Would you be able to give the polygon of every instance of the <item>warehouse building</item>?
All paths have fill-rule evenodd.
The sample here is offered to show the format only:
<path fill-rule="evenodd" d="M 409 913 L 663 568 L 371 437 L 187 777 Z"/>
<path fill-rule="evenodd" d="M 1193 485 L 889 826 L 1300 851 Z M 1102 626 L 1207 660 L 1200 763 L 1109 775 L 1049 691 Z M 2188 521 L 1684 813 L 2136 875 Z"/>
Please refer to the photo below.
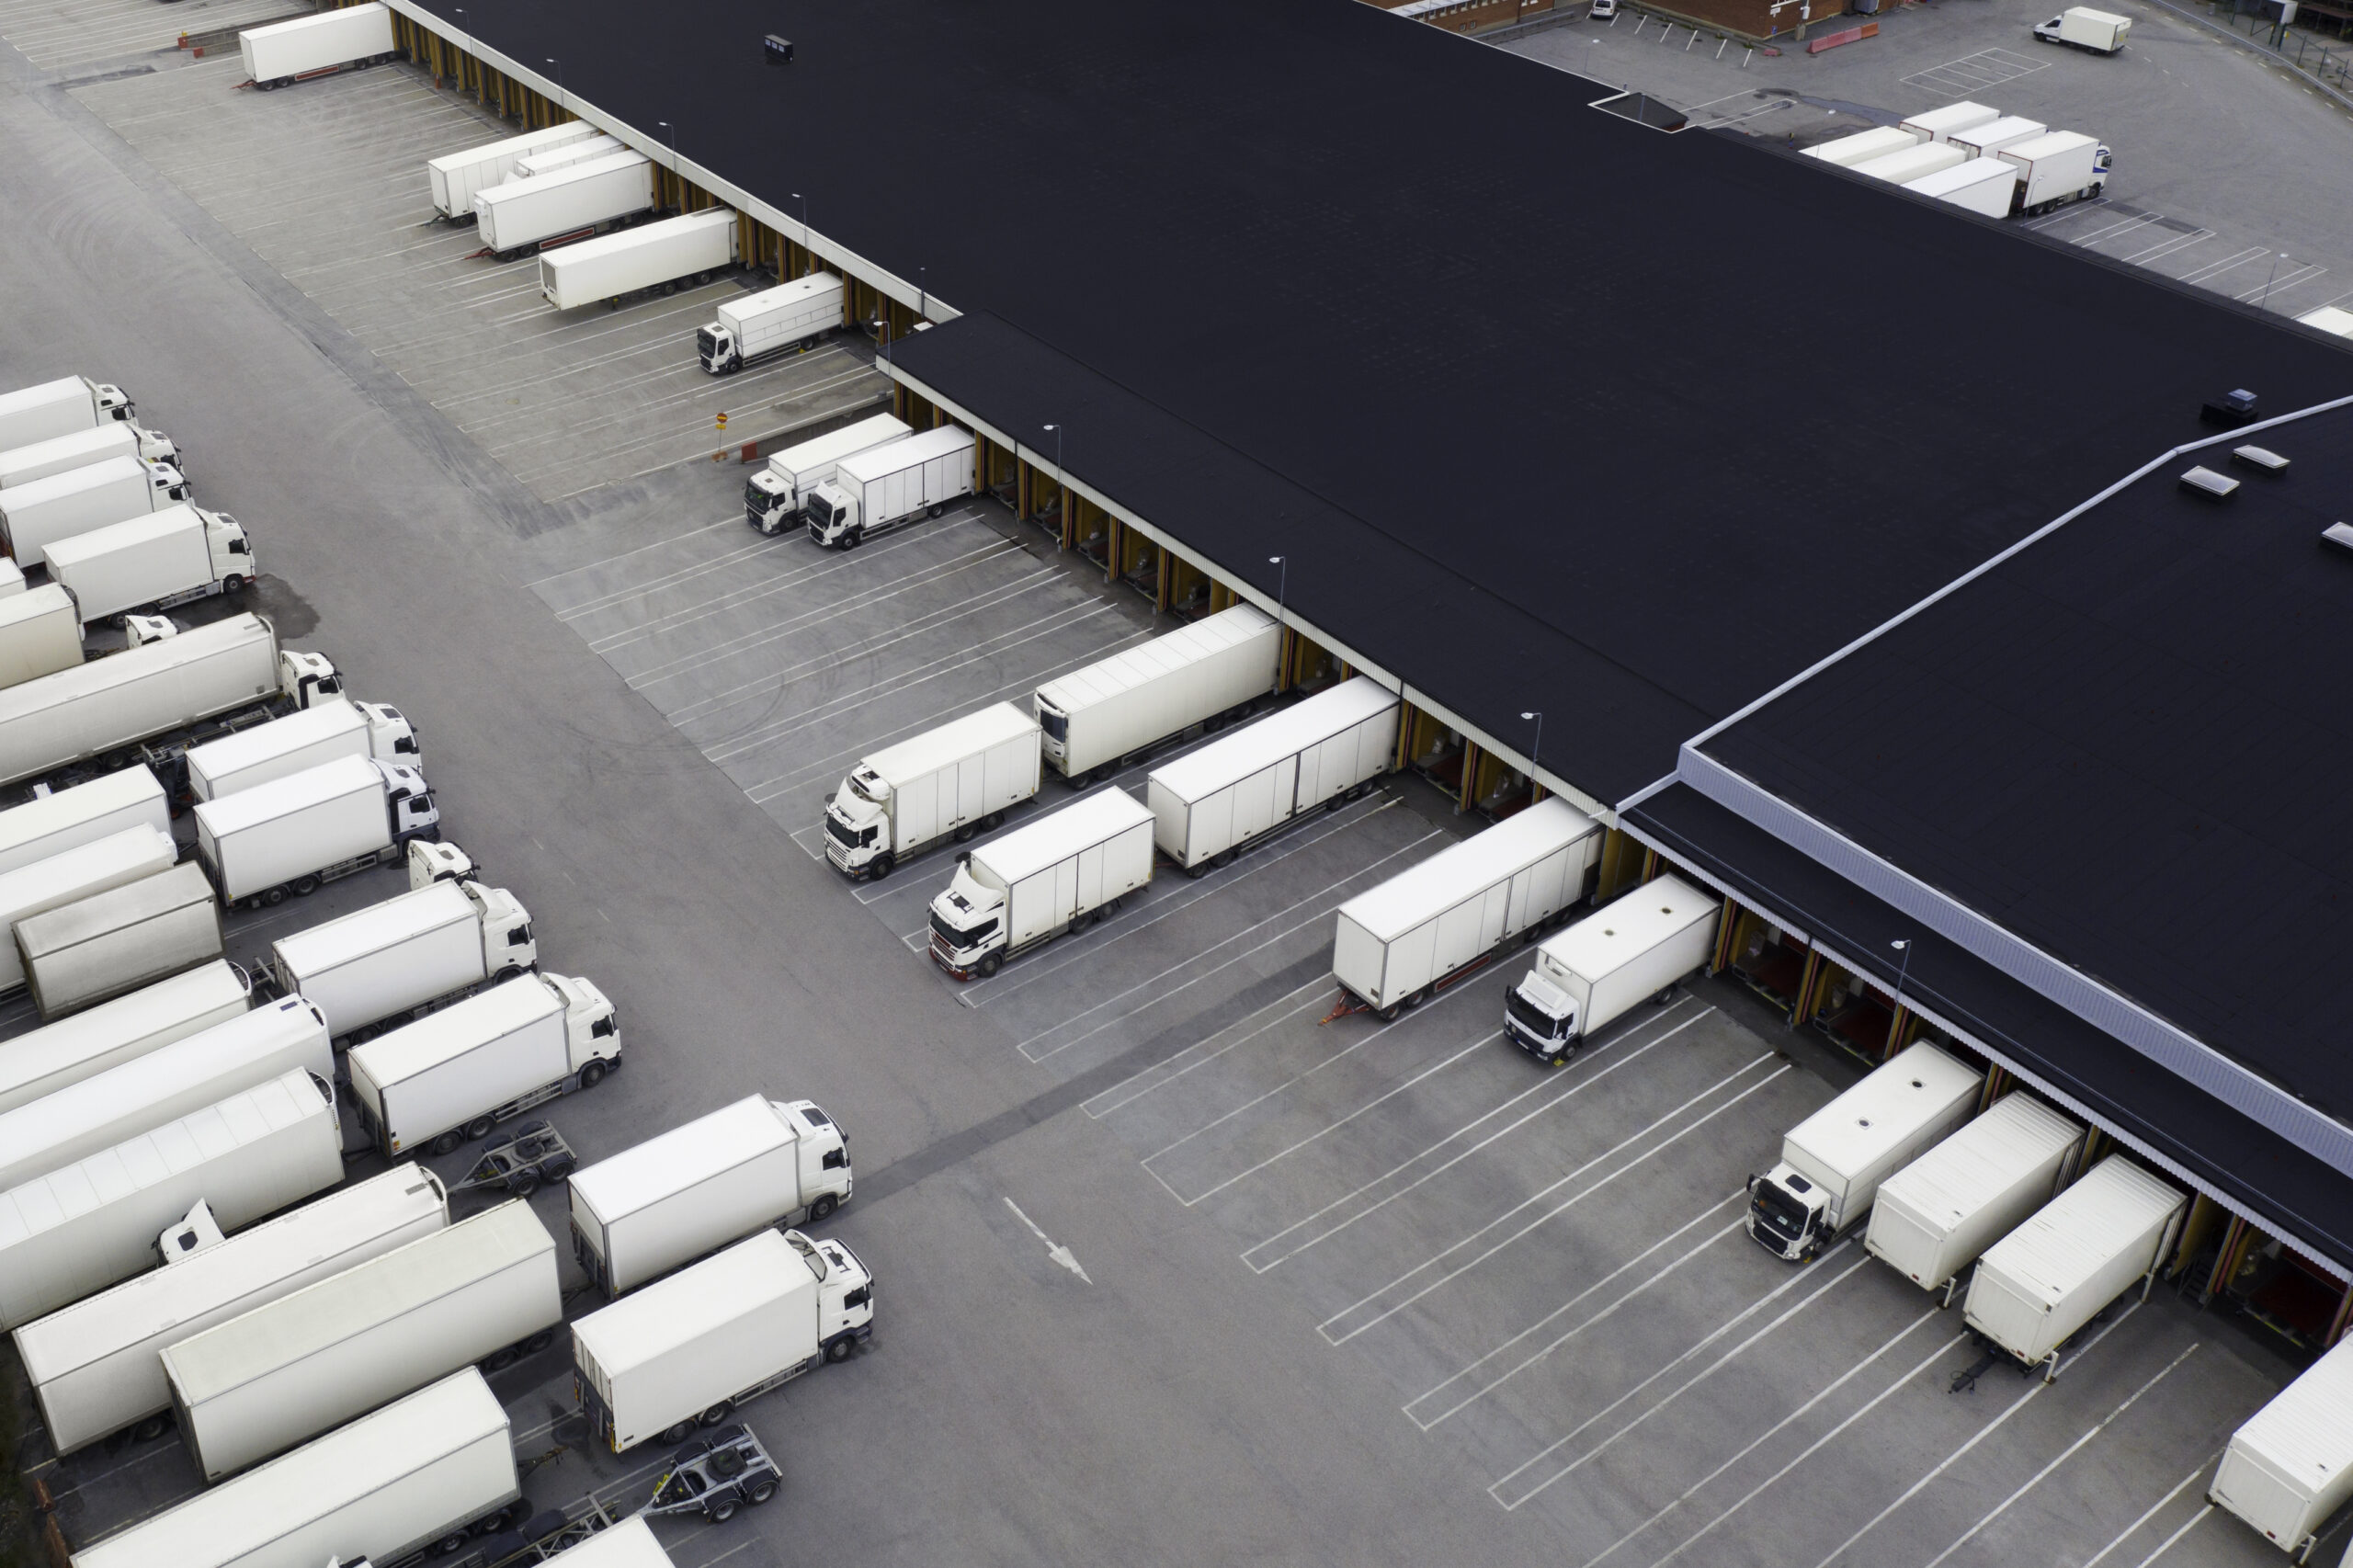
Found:
<path fill-rule="evenodd" d="M 2206 404 L 2249 387 L 2260 422 L 2353 392 L 2353 356 L 2325 335 L 1733 136 L 1670 132 L 1593 107 L 1604 88 L 1359 5 L 1231 1 L 1109 13 L 1062 0 L 978 13 L 938 0 L 785 10 L 722 0 L 667 31 L 614 0 L 527 0 L 473 12 L 397 0 L 402 47 L 445 82 L 530 124 L 577 114 L 661 165 L 671 206 L 734 208 L 744 256 L 789 278 L 823 266 L 850 279 L 848 312 L 883 344 L 904 415 L 975 431 L 983 484 L 1173 615 L 1255 601 L 1294 628 L 1290 678 L 1369 673 L 1406 698 L 1397 752 L 1474 809 L 1506 812 L 1539 786 L 1612 821 L 1606 889 L 1674 861 L 1727 896 L 1720 965 L 1867 1060 L 1929 1029 L 2081 1113 L 2202 1195 L 2177 1258 L 2230 1290 L 2257 1254 L 2301 1260 L 2314 1300 L 2267 1310 L 2302 1341 L 2332 1340 L 2353 1302 L 2353 1104 L 2338 1085 L 2344 1012 L 2327 972 L 2346 907 L 2346 835 L 2325 794 L 2337 750 L 2337 604 L 2353 569 L 2319 542 L 2353 455 L 2353 415 L 2315 412 L 2251 434 L 2210 424 Z M 1889 282 L 1835 315 L 1806 304 L 1814 280 L 1862 272 Z M 2223 500 L 2179 485 L 2200 463 L 2242 483 Z M 2275 474 L 2228 456 L 2252 439 L 2291 459 Z"/>

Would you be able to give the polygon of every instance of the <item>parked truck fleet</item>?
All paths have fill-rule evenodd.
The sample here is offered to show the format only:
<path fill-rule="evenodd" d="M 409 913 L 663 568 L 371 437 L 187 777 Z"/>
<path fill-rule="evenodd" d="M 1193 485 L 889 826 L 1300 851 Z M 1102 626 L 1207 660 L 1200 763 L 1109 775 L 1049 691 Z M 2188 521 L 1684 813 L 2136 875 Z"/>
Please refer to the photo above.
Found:
<path fill-rule="evenodd" d="M 483 1138 L 499 1123 L 573 1090 L 593 1088 L 621 1063 L 621 1044 L 616 1010 L 601 991 L 584 978 L 525 973 L 353 1048 L 347 1054 L 350 1088 L 361 1125 L 387 1158 L 418 1147 L 447 1154 L 466 1140 Z"/>
<path fill-rule="evenodd" d="M 0 491 L 0 540 L 20 569 L 46 562 L 48 547 L 62 540 L 168 507 L 188 499 L 191 490 L 183 477 L 172 465 L 125 455 L 67 470 Z"/>
<path fill-rule="evenodd" d="M 616 308 L 625 298 L 649 290 L 673 294 L 682 285 L 707 283 L 736 263 L 737 215 L 730 209 L 713 208 L 658 221 L 546 252 L 539 258 L 541 294 L 555 310 L 570 310 L 598 302 Z"/>
<path fill-rule="evenodd" d="M 789 448 L 774 456 L 747 480 L 745 496 L 747 523 L 762 534 L 775 535 L 788 526 L 797 526 L 802 521 L 809 494 L 819 483 L 831 480 L 842 460 L 898 440 L 912 433 L 911 427 L 892 415 L 875 415 Z"/>
<path fill-rule="evenodd" d="M 2069 202 L 2094 199 L 2106 187 L 2113 155 L 2096 137 L 2052 130 L 2046 124 L 1966 101 L 1923 113 L 1892 127 L 1877 127 L 1808 147 L 1805 155 L 1991 218 L 2040 215 Z M 2078 8 L 2050 23 L 2054 42 L 2062 22 L 2111 40 L 2120 49 L 2127 20 Z"/>
<path fill-rule="evenodd" d="M 806 347 L 843 326 L 846 297 L 844 280 L 831 273 L 815 273 L 719 306 L 714 320 L 697 330 L 698 359 L 707 373 L 730 375 L 767 358 Z M 901 434 L 908 428 L 893 420 Z"/>
<path fill-rule="evenodd" d="M 0 451 L 15 452 L 33 444 L 135 418 L 136 407 L 120 387 L 96 382 L 84 376 L 69 376 L 0 394 Z"/>
<path fill-rule="evenodd" d="M 1001 824 L 1005 812 L 1037 794 L 1041 771 L 1041 731 L 1036 719 L 1010 703 L 1001 703 L 861 758 L 828 801 L 824 816 L 825 849 L 830 863 L 851 877 L 878 878 L 946 837 L 961 843 Z"/>
<path fill-rule="evenodd" d="M 108 421 L 81 429 L 0 451 L 0 490 L 123 456 L 168 465 L 185 475 L 188 468 L 178 446 L 166 436 L 125 419 Z"/>

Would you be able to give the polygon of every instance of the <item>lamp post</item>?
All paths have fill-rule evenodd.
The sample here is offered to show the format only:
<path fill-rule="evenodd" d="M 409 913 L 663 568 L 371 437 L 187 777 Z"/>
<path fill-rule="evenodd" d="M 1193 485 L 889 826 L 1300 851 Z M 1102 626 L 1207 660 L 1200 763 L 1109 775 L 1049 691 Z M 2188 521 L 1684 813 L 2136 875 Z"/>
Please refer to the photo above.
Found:
<path fill-rule="evenodd" d="M 563 68 L 558 57 L 545 57 L 545 62 L 555 67 L 558 77 L 558 98 L 568 98 L 568 92 L 564 86 L 563 74 Z M 554 123 L 551 111 L 551 124 Z"/>
<path fill-rule="evenodd" d="M 1268 562 L 1279 565 L 1278 616 L 1279 638 L 1278 644 L 1279 665 L 1277 691 L 1287 689 L 1290 671 L 1290 664 L 1286 614 L 1288 558 L 1286 553 L 1268 557 Z"/>
<path fill-rule="evenodd" d="M 1540 765 L 1540 742 L 1543 715 L 1541 710 L 1522 711 L 1520 716 L 1524 722 L 1533 722 L 1535 728 L 1531 750 L 1529 778 L 1532 804 L 1535 790 L 1540 787 L 1536 776 Z"/>
<path fill-rule="evenodd" d="M 1912 945 L 1910 938 L 1893 940 L 1890 945 L 1903 955 L 1899 967 L 1899 975 L 1895 989 L 1891 1030 L 1900 1028 L 1900 1018 L 1904 1006 L 1902 994 L 1908 972 L 1909 951 Z M 1890 1041 L 1891 1051 L 1896 1042 L 1893 1035 Z"/>
<path fill-rule="evenodd" d="M 668 132 L 668 142 L 672 155 L 671 175 L 678 188 L 678 210 L 684 211 L 684 199 L 683 180 L 679 174 L 675 124 L 666 120 L 659 120 L 656 127 L 664 129 Z"/>
<path fill-rule="evenodd" d="M 1058 533 L 1062 541 L 1059 548 L 1068 548 L 1072 541 L 1071 513 L 1068 504 L 1068 489 L 1063 468 L 1063 427 L 1060 423 L 1044 425 L 1043 428 L 1056 435 L 1055 465 L 1057 486 Z"/>
<path fill-rule="evenodd" d="M 2268 308 L 2268 299 L 2277 277 L 2279 262 L 2287 257 L 2287 253 L 2282 251 L 2274 253 L 2269 274 L 2262 294 L 2258 301 L 2258 310 Z"/>
<path fill-rule="evenodd" d="M 919 298 L 918 319 L 927 319 L 927 267 L 919 266 Z"/>

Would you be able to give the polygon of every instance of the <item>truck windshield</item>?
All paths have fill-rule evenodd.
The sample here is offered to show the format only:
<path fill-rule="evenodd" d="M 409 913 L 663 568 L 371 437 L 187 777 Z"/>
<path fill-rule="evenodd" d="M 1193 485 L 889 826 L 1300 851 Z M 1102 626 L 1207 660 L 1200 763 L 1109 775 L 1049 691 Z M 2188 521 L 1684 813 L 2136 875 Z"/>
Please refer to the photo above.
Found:
<path fill-rule="evenodd" d="M 968 931 L 960 929 L 949 922 L 935 909 L 930 915 L 931 928 L 947 942 L 951 949 L 961 950 L 974 946 L 995 932 L 999 922 L 994 917 L 982 922 Z"/>
<path fill-rule="evenodd" d="M 1041 699 L 1038 704 L 1038 714 L 1045 735 L 1058 742 L 1066 742 L 1068 720 L 1067 715 L 1052 708 Z"/>
<path fill-rule="evenodd" d="M 1772 1182 L 1759 1181 L 1754 1189 L 1752 1207 L 1755 1214 L 1773 1232 L 1793 1242 L 1802 1234 L 1807 1221 L 1808 1212 L 1805 1207 Z"/>
<path fill-rule="evenodd" d="M 812 495 L 806 503 L 806 510 L 813 526 L 830 528 L 834 520 L 834 513 L 830 503 L 823 497 Z"/>
<path fill-rule="evenodd" d="M 745 499 L 747 505 L 755 508 L 765 510 L 768 503 L 768 498 L 765 491 L 755 482 L 747 481 L 745 491 Z"/>
<path fill-rule="evenodd" d="M 699 354 L 706 358 L 713 358 L 718 354 L 719 343 L 717 335 L 709 326 L 697 329 L 697 344 Z"/>
<path fill-rule="evenodd" d="M 1562 1031 L 1563 1020 L 1554 1017 L 1528 1000 L 1516 987 L 1506 994 L 1506 1006 L 1508 1015 L 1531 1034 L 1547 1040 L 1557 1039 Z"/>

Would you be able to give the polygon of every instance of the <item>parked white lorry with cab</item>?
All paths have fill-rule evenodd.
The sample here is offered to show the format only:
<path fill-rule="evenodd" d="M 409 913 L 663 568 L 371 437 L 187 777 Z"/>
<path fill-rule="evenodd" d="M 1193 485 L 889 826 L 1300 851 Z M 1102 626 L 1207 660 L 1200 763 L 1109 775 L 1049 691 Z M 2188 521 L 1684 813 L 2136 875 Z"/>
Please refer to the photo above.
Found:
<path fill-rule="evenodd" d="M 699 1426 L 715 1427 L 747 1403 L 828 1359 L 845 1360 L 873 1330 L 872 1277 L 854 1253 L 838 1242 L 766 1229 L 573 1324 L 574 1387 L 592 1432 L 615 1454 L 651 1439 L 680 1443 Z"/>
<path fill-rule="evenodd" d="M 196 801 L 212 801 L 347 756 L 415 765 L 420 763 L 417 732 L 399 711 L 381 704 L 332 700 L 236 731 L 230 735 L 188 747 L 184 759 L 188 792 Z"/>
<path fill-rule="evenodd" d="M 282 992 L 301 994 L 320 1008 L 334 1037 L 358 1044 L 447 1003 L 465 999 L 486 983 L 504 983 L 537 967 L 536 944 L 529 913 L 512 892 L 468 880 L 437 882 L 274 941 L 263 969 Z"/>
<path fill-rule="evenodd" d="M 878 414 L 798 444 L 772 456 L 766 466 L 747 479 L 745 497 L 747 523 L 758 531 L 770 536 L 802 519 L 808 496 L 817 484 L 832 480 L 842 460 L 894 442 L 913 433 L 911 427 L 892 415 Z"/>
<path fill-rule="evenodd" d="M 14 451 L 32 444 L 88 430 L 108 423 L 132 421 L 136 408 L 121 388 L 79 376 L 69 376 L 0 394 L 0 451 Z"/>
<path fill-rule="evenodd" d="M 187 468 L 177 446 L 165 435 L 143 427 L 130 420 L 111 421 L 0 452 L 0 491 L 108 460 L 125 457 L 167 464 L 185 475 Z"/>
<path fill-rule="evenodd" d="M 570 1091 L 594 1087 L 620 1064 L 621 1046 L 616 1009 L 603 993 L 585 978 L 525 973 L 352 1049 L 347 1054 L 350 1090 L 364 1129 L 387 1158 L 421 1147 L 438 1155 L 487 1135 L 496 1124 Z"/>
<path fill-rule="evenodd" d="M 1192 878 L 1226 864 L 1319 805 L 1330 811 L 1367 791 L 1388 767 L 1397 741 L 1398 697 L 1378 682 L 1361 675 L 1255 722 L 1153 770 L 1147 780 L 1147 802 L 1156 821 L 1154 841 L 1159 852 Z"/>
<path fill-rule="evenodd" d="M 1602 831 L 1598 823 L 1555 797 L 1537 802 L 1347 901 L 1337 912 L 1333 964 L 1340 987 L 1390 1021 L 1515 940 L 1529 940 L 1546 923 L 1585 898 L 1598 858 Z"/>
<path fill-rule="evenodd" d="M 542 296 L 558 311 L 601 302 L 616 309 L 624 298 L 653 290 L 669 295 L 682 287 L 707 283 L 733 267 L 736 261 L 737 215 L 733 210 L 715 207 L 642 225 L 543 253 L 539 260 Z"/>
<path fill-rule="evenodd" d="M 165 1264 L 23 1326 L 13 1336 L 51 1442 L 62 1455 L 128 1429 L 135 1440 L 151 1440 L 165 1430 L 174 1401 L 160 1356 L 167 1347 L 435 1232 L 448 1224 L 447 1195 L 438 1178 L 413 1165 L 403 1165 L 182 1256 L 166 1253 Z"/>
<path fill-rule="evenodd" d="M 714 375 L 733 374 L 765 358 L 805 347 L 842 326 L 844 316 L 844 283 L 839 277 L 821 271 L 718 306 L 715 320 L 698 329 L 697 356 L 704 370 Z"/>
<path fill-rule="evenodd" d="M 247 983 L 239 971 L 226 960 L 217 960 L 0 1043 L 0 1112 L 9 1111 L 246 1012 L 251 1002 Z"/>
<path fill-rule="evenodd" d="M 52 579 L 73 594 L 85 626 L 126 612 L 159 612 L 201 597 L 242 595 L 257 572 L 248 536 L 234 517 L 188 505 L 179 505 L 52 542 L 46 552 Z"/>
<path fill-rule="evenodd" d="M 271 90 L 306 78 L 369 66 L 392 59 L 396 50 L 391 9 L 375 0 L 243 30 L 237 36 L 248 80 L 260 90 Z"/>
<path fill-rule="evenodd" d="M 2208 1492 L 2209 1499 L 2300 1562 L 2309 1562 L 2324 1526 L 2353 1495 L 2353 1340 L 2342 1340 L 2242 1425 L 2230 1439 Z"/>
<path fill-rule="evenodd" d="M 1154 813 L 1120 789 L 1107 789 L 1051 812 L 962 856 L 949 887 L 931 902 L 928 952 L 957 981 L 991 977 L 1008 960 L 1059 935 L 1084 928 L 1119 912 L 1124 898 L 1148 885 L 1154 867 Z"/>
<path fill-rule="evenodd" d="M 82 618 L 74 596 L 55 583 L 0 598 L 0 688 L 76 666 L 84 661 Z"/>
<path fill-rule="evenodd" d="M 1532 968 L 1504 998 L 1506 1037 L 1528 1053 L 1554 1066 L 1564 1064 L 1586 1040 L 1646 999 L 1665 1001 L 1677 982 L 1708 965 L 1713 950 L 1722 912 L 1722 900 L 1671 875 L 1662 875 L 1567 926 L 1540 945 Z"/>
<path fill-rule="evenodd" d="M 852 1196 L 853 1172 L 847 1134 L 813 1101 L 777 1102 L 756 1094 L 574 1171 L 567 1182 L 574 1255 L 609 1300 L 764 1228 L 822 1222 Z"/>
<path fill-rule="evenodd" d="M 944 513 L 950 502 L 972 494 L 973 488 L 975 439 L 972 433 L 951 426 L 916 433 L 898 441 L 840 460 L 832 477 L 816 484 L 808 494 L 804 507 L 810 537 L 822 547 L 853 548 L 896 527 Z"/>
<path fill-rule="evenodd" d="M 1032 700 L 1043 730 L 1045 759 L 1071 782 L 1107 780 L 1124 760 L 1136 760 L 1198 724 L 1213 731 L 1245 716 L 1275 688 L 1282 634 L 1275 620 L 1249 604 L 1237 606 L 1040 686 Z"/>
<path fill-rule="evenodd" d="M 7 931 L 11 940 L 0 945 L 0 993 L 28 984 L 21 956 L 13 940 L 14 927 L 21 921 L 168 870 L 177 862 L 176 846 L 168 835 L 142 824 L 12 871 L 0 872 L 0 931 Z"/>
<path fill-rule="evenodd" d="M 326 1568 L 334 1562 L 355 1568 L 361 1558 L 395 1568 L 413 1554 L 449 1555 L 469 1541 L 528 1518 L 531 1506 L 520 1494 L 509 1418 L 478 1369 L 469 1368 L 315 1439 L 292 1452 L 133 1524 L 74 1554 L 73 1568 Z"/>
<path fill-rule="evenodd" d="M 2012 1092 L 1884 1181 L 1880 1187 L 1864 1236 L 1864 1248 L 1925 1290 L 1944 1292 L 1947 1306 L 1966 1271 L 1986 1249 L 2045 1204 L 2071 1172 L 2083 1148 L 2085 1130 L 2029 1095 Z"/>
<path fill-rule="evenodd" d="M 433 205 L 442 220 L 463 221 L 472 218 L 472 199 L 479 191 L 514 177 L 522 160 L 533 154 L 597 137 L 601 134 L 588 122 L 574 119 L 427 160 L 426 165 Z"/>
<path fill-rule="evenodd" d="M 20 920 L 14 928 L 16 945 L 34 1002 L 46 1023 L 222 957 L 220 910 L 201 872 L 190 864 L 180 865 Z"/>
<path fill-rule="evenodd" d="M 1000 825 L 1006 809 L 1036 796 L 1040 781 L 1040 728 L 1034 718 L 1011 703 L 1000 703 L 861 758 L 829 801 L 824 813 L 825 850 L 829 862 L 849 876 L 877 879 L 947 836 L 961 843 Z"/>
<path fill-rule="evenodd" d="M 2075 132 L 2053 132 L 2006 145 L 1994 155 L 2016 167 L 2020 179 L 2013 197 L 2013 213 L 2025 216 L 2040 215 L 2073 201 L 2093 199 L 2104 190 L 2112 163 L 2109 150 L 2092 137 Z"/>
<path fill-rule="evenodd" d="M 2067 1341 L 2139 1280 L 2144 1298 L 2188 1208 L 2182 1194 L 2119 1154 L 2111 1154 L 1980 1256 L 1962 1309 L 1966 1323 L 1984 1342 L 2029 1369 L 2040 1366 L 2047 1382 L 2056 1379 Z"/>
<path fill-rule="evenodd" d="M 2038 41 L 2063 44 L 2094 53 L 2116 54 L 2126 46 L 2132 25 L 2131 17 L 2081 6 L 2073 7 L 2032 28 Z"/>
<path fill-rule="evenodd" d="M 190 493 L 186 480 L 171 464 L 117 456 L 0 491 L 0 537 L 20 570 L 46 562 L 48 547 L 63 540 L 186 502 Z"/>
<path fill-rule="evenodd" d="M 1749 1178 L 1746 1225 L 1750 1237 L 1773 1255 L 1799 1263 L 1809 1260 L 1868 1216 L 1881 1183 L 1960 1128 L 1973 1113 L 1984 1076 L 1926 1040 L 1907 1047 L 1791 1130 L 1784 1139 L 1780 1161 L 1768 1174 Z"/>
<path fill-rule="evenodd" d="M 557 1245 L 527 1201 L 517 1198 L 447 1226 L 166 1346 L 161 1356 L 183 1440 L 204 1480 L 213 1483 L 472 1364 L 494 1372 L 554 1342 L 563 1318 Z"/>
<path fill-rule="evenodd" d="M 404 864 L 408 840 L 438 834 L 438 808 L 420 771 L 407 766 L 347 756 L 195 806 L 197 858 L 225 906 L 277 904 L 290 893 L 304 897 L 324 883 L 376 866 Z"/>
<path fill-rule="evenodd" d="M 584 161 L 542 176 L 514 181 L 478 191 L 472 201 L 482 242 L 503 261 L 529 249 L 586 237 L 654 209 L 654 165 L 640 153 L 623 151 Z"/>

